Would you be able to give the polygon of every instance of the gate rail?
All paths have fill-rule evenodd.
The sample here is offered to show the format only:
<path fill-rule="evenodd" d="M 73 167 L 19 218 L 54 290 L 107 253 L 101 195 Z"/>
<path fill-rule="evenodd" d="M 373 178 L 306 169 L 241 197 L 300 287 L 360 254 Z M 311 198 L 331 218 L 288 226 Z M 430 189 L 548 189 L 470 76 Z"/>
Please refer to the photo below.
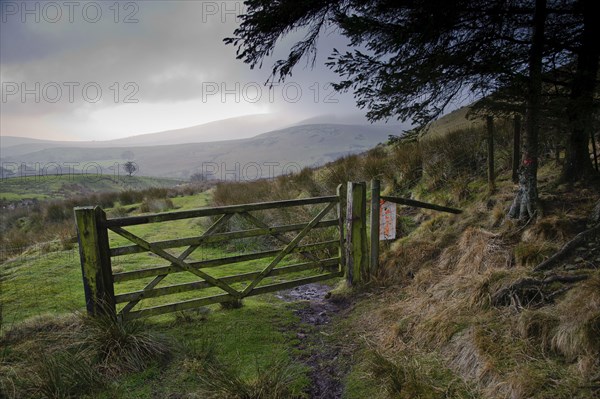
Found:
<path fill-rule="evenodd" d="M 82 270 L 87 309 L 90 314 L 115 314 L 120 318 L 131 319 L 162 314 L 217 303 L 239 300 L 243 298 L 342 276 L 345 268 L 345 243 L 344 234 L 346 194 L 341 184 L 336 195 L 311 198 L 197 209 L 109 219 L 100 207 L 79 207 L 74 209 L 77 226 Z M 129 226 L 194 218 L 217 217 L 213 224 L 200 236 L 150 242 L 126 229 Z M 236 239 L 269 236 L 283 243 L 283 247 L 271 250 L 200 261 L 190 262 L 185 260 L 203 244 L 221 243 Z M 249 212 L 307 205 L 326 205 L 309 222 L 275 226 L 269 226 Z M 168 262 L 168 265 L 121 272 L 113 272 L 111 258 L 143 252 L 150 252 Z M 134 310 L 141 300 L 212 287 L 220 288 L 223 292 L 215 295 Z M 203 269 L 274 257 L 262 270 L 231 275 L 223 277 L 213 277 Z M 299 245 L 311 230 L 336 226 L 339 235 L 336 239 Z M 259 285 L 265 278 L 309 270 L 319 268 L 325 273 L 273 284 Z M 151 281 L 140 290 L 115 295 L 114 284 L 121 282 L 151 277 Z M 192 273 L 200 279 L 196 281 L 157 287 L 168 275 L 181 272 Z M 246 230 L 219 232 L 234 215 L 238 215 L 254 227 Z M 128 240 L 131 244 L 111 248 L 108 235 L 109 230 Z M 278 267 L 282 260 L 291 253 L 305 257 L 307 261 Z M 324 249 L 338 250 L 338 256 L 320 259 L 311 252 Z M 176 257 L 165 250 L 180 247 L 188 247 Z M 234 289 L 231 284 L 250 281 L 242 290 Z M 336 207 L 336 218 L 324 219 Z M 291 240 L 283 233 L 298 232 Z M 117 304 L 124 304 L 123 308 L 117 312 Z"/>

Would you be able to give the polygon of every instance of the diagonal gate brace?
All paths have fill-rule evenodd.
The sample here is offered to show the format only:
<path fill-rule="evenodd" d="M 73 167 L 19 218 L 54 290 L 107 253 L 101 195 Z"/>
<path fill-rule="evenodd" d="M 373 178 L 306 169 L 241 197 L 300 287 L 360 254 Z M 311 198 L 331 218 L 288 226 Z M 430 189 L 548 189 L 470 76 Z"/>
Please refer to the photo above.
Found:
<path fill-rule="evenodd" d="M 115 227 L 110 227 L 111 230 L 134 243 L 146 250 L 152 252 L 166 260 L 174 264 L 184 270 L 194 274 L 202 278 L 207 282 L 222 289 L 236 298 L 240 297 L 240 293 L 236 290 L 227 284 L 201 271 L 194 268 L 178 258 L 159 248 L 157 248 L 143 239 L 120 227 L 113 226 Z"/>
<path fill-rule="evenodd" d="M 133 309 L 140 301 L 143 298 L 144 292 L 152 289 L 158 285 L 168 274 L 162 274 L 157 276 L 149 283 L 145 286 L 139 294 L 134 297 L 131 301 L 127 303 L 121 311 L 123 313 L 127 313 Z M 235 214 L 224 214 L 207 229 L 202 236 L 202 237 L 211 235 L 215 232 L 227 222 Z M 200 245 L 191 245 L 177 258 L 182 261 L 183 261 L 197 249 Z M 178 266 L 173 264 L 171 265 Z"/>
<path fill-rule="evenodd" d="M 257 277 L 252 283 L 247 286 L 241 294 L 242 297 L 247 296 L 271 271 L 283 258 L 289 254 L 310 231 L 335 205 L 336 207 L 336 203 L 330 203 L 302 229 L 294 239 L 288 243 L 288 244 Z"/>
<path fill-rule="evenodd" d="M 269 226 L 253 215 L 248 212 L 241 212 L 240 215 L 241 216 L 259 228 L 269 228 Z M 284 235 L 280 233 L 275 233 L 270 234 L 275 238 L 286 245 L 290 243 L 291 240 Z M 317 262 L 319 261 L 318 257 L 317 257 L 309 252 L 300 252 L 301 255 L 310 260 Z"/>

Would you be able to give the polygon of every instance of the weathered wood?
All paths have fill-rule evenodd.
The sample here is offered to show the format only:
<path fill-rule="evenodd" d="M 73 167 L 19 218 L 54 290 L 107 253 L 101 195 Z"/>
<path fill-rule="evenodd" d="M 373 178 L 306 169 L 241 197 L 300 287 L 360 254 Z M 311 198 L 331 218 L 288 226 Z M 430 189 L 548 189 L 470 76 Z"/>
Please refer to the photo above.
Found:
<path fill-rule="evenodd" d="M 84 244 L 80 244 L 82 255 L 82 269 L 87 292 L 98 292 L 98 276 L 87 278 L 90 272 L 85 268 L 90 264 L 89 259 L 101 264 L 103 259 L 108 259 L 108 265 L 101 277 L 101 282 L 108 281 L 113 292 L 104 293 L 112 307 L 112 313 L 116 313 L 116 303 L 127 303 L 119 312 L 119 317 L 130 319 L 181 310 L 213 303 L 238 300 L 245 296 L 251 296 L 340 276 L 345 252 L 341 251 L 339 258 L 319 259 L 309 251 L 344 247 L 342 207 L 341 200 L 346 203 L 342 195 L 324 197 L 200 209 L 189 211 L 163 213 L 107 220 L 102 210 L 97 208 L 102 213 L 94 216 L 95 230 L 102 245 L 95 241 L 94 252 L 88 253 Z M 121 227 L 125 226 L 218 215 L 219 219 L 201 236 L 170 240 L 152 243 Z M 262 235 L 270 235 L 287 244 L 282 249 L 189 263 L 184 261 L 201 245 Z M 325 208 L 308 223 L 269 227 L 248 212 L 252 211 L 305 205 L 326 204 Z M 169 265 L 134 271 L 113 274 L 110 265 L 110 257 L 143 252 L 153 253 L 168 261 Z M 134 311 L 140 300 L 205 288 L 218 287 L 226 293 L 203 298 Z M 274 257 L 264 270 L 215 278 L 199 269 L 261 258 Z M 300 241 L 314 228 L 341 227 L 339 239 L 300 246 Z M 281 283 L 259 286 L 264 278 L 318 268 L 334 272 Z M 131 280 L 144 277 L 154 277 L 140 290 L 114 296 L 113 282 Z M 241 231 L 217 233 L 218 229 L 235 214 L 239 214 L 259 228 Z M 202 279 L 194 282 L 157 287 L 169 273 L 189 272 Z M 107 228 L 135 244 L 112 249 L 109 246 Z M 290 253 L 299 253 L 313 261 L 280 267 L 275 267 Z M 234 289 L 230 284 L 244 281 L 251 281 L 242 293 Z M 337 204 L 338 216 L 331 220 L 322 220 Z M 164 249 L 187 247 L 178 257 L 169 253 Z M 78 221 L 78 226 L 88 235 L 85 225 L 92 225 L 89 221 Z M 281 233 L 300 231 L 291 241 Z"/>
<path fill-rule="evenodd" d="M 489 192 L 493 192 L 495 189 L 495 182 L 494 149 L 494 122 L 492 116 L 487 116 L 486 120 L 487 128 L 487 135 L 488 157 L 488 188 Z"/>
<path fill-rule="evenodd" d="M 433 204 L 423 202 L 405 198 L 386 196 L 380 196 L 385 201 L 396 203 L 402 205 L 430 209 L 438 211 L 451 213 L 458 214 L 462 213 L 462 210 Z"/>
<path fill-rule="evenodd" d="M 160 305 L 126 313 L 121 315 L 124 320 L 133 320 L 146 317 L 156 316 L 164 314 L 192 309 L 212 304 L 233 301 L 239 298 L 229 294 L 220 294 L 212 296 L 173 303 L 164 305 Z"/>
<path fill-rule="evenodd" d="M 242 293 L 242 297 L 247 296 L 270 272 L 283 258 L 289 254 L 310 231 L 335 205 L 335 203 L 330 203 L 309 222 L 304 229 L 300 231 L 296 237 L 282 250 L 260 274 L 255 280 L 246 287 Z"/>
<path fill-rule="evenodd" d="M 102 223 L 106 220 L 106 213 L 99 207 L 76 207 L 74 211 L 76 222 L 84 290 L 86 299 L 86 306 L 88 313 L 92 315 L 115 314 L 114 290 L 112 278 L 111 261 L 109 254 L 108 234 Z"/>
<path fill-rule="evenodd" d="M 337 206 L 338 223 L 339 237 L 339 259 L 340 257 L 339 270 L 341 273 L 345 272 L 346 264 L 345 236 L 345 217 L 346 209 L 345 209 L 347 201 L 346 197 L 347 191 L 346 184 L 340 184 L 337 188 L 336 193 L 339 198 L 339 202 Z"/>
<path fill-rule="evenodd" d="M 371 182 L 370 227 L 370 272 L 371 276 L 376 276 L 379 266 L 379 241 L 380 219 L 380 181 L 374 178 Z"/>
<path fill-rule="evenodd" d="M 154 316 L 173 312 L 186 310 L 217 303 L 227 302 L 238 299 L 230 294 L 221 294 L 208 297 L 179 302 L 171 304 L 163 305 L 142 309 L 138 311 L 132 311 L 122 317 L 128 320 L 144 317 Z M 249 292 L 247 296 L 253 296 L 285 289 L 297 286 L 316 282 L 342 276 L 341 272 L 334 272 L 301 279 L 293 280 L 288 282 L 268 285 L 256 288 Z"/>
<path fill-rule="evenodd" d="M 212 234 L 223 226 L 234 214 L 224 214 L 213 223 L 201 236 L 208 236 Z M 152 289 L 158 285 L 168 274 L 163 274 L 157 276 L 149 283 L 143 288 L 143 291 L 147 291 Z M 132 298 L 128 304 L 123 308 L 122 312 L 127 313 L 138 304 L 142 297 L 140 294 L 138 297 Z M 195 251 L 200 245 L 192 245 L 187 248 L 178 258 L 179 260 L 183 261 Z"/>
<path fill-rule="evenodd" d="M 186 263 L 180 260 L 172 255 L 140 238 L 130 232 L 119 227 L 111 227 L 111 230 L 129 240 L 135 243 L 139 246 L 155 254 L 187 271 L 196 275 L 202 278 L 213 285 L 222 289 L 235 297 L 239 297 L 239 292 L 228 285 L 201 271 L 193 268 Z"/>
<path fill-rule="evenodd" d="M 281 233 L 299 231 L 306 227 L 306 222 L 297 224 L 278 226 L 267 228 L 261 228 L 231 232 L 221 233 L 211 235 L 169 240 L 154 242 L 153 246 L 160 249 L 174 248 L 187 246 L 230 241 L 236 239 L 255 237 L 267 235 L 272 235 L 276 233 Z M 110 249 L 110 253 L 112 257 L 145 252 L 146 249 L 136 245 L 129 245 Z M 319 223 L 312 228 L 323 228 L 337 226 L 339 220 L 335 219 L 320 221 Z"/>
<path fill-rule="evenodd" d="M 366 234 L 366 183 L 354 183 L 352 182 L 348 184 L 347 205 L 347 254 L 346 252 L 347 261 L 346 280 L 353 285 L 368 281 L 369 276 L 368 267 L 369 258 L 368 255 L 368 246 Z"/>
<path fill-rule="evenodd" d="M 512 171 L 512 180 L 515 184 L 519 182 L 519 177 L 518 170 L 521 160 L 521 116 L 517 113 L 514 118 L 513 144 Z"/>
<path fill-rule="evenodd" d="M 283 248 L 278 249 L 214 259 L 195 262 L 188 262 L 188 265 L 198 269 L 216 267 L 226 265 L 272 257 L 278 254 Z M 118 273 L 113 273 L 113 280 L 115 283 L 119 282 L 135 280 L 148 277 L 152 277 L 163 274 L 171 274 L 173 273 L 186 272 L 176 265 L 162 266 Z M 292 252 L 304 252 L 338 248 L 340 244 L 338 239 L 323 242 L 304 245 L 296 247 Z"/>
<path fill-rule="evenodd" d="M 212 287 L 213 286 L 205 281 L 197 281 L 195 282 L 176 284 L 164 287 L 142 290 L 116 295 L 115 299 L 116 303 L 132 302 L 137 300 L 156 297 Z M 339 262 L 339 258 L 331 258 L 313 262 L 309 262 L 291 265 L 273 269 L 269 275 L 269 277 L 282 275 L 314 269 L 319 267 L 326 270 L 336 267 L 333 271 L 337 271 L 337 266 Z M 222 277 L 218 279 L 228 284 L 251 280 L 259 276 L 260 271 L 257 271 Z M 127 313 L 123 308 L 122 312 Z"/>
<path fill-rule="evenodd" d="M 319 197 L 300 199 L 248 204 L 196 209 L 192 210 L 169 212 L 138 216 L 110 219 L 105 222 L 105 227 L 123 227 L 127 226 L 168 221 L 210 216 L 215 216 L 223 214 L 230 214 L 251 211 L 273 209 L 323 203 L 334 203 L 338 201 L 338 196 L 324 196 Z"/>

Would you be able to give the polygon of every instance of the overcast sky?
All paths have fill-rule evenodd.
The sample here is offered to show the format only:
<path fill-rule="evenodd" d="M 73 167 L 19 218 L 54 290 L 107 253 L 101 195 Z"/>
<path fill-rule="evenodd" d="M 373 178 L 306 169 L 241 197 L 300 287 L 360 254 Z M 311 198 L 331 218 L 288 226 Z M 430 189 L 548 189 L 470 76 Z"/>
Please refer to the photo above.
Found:
<path fill-rule="evenodd" d="M 102 1 L 90 2 L 68 1 L 2 1 L 0 27 L 0 78 L 2 85 L 0 131 L 2 135 L 22 136 L 48 139 L 103 140 L 191 126 L 216 120 L 257 113 L 273 113 L 289 120 L 297 120 L 323 114 L 345 114 L 357 112 L 351 95 L 335 93 L 327 84 L 337 78 L 323 64 L 333 47 L 343 48 L 347 40 L 332 31 L 326 33 L 320 41 L 317 63 L 314 69 L 302 64 L 286 82 L 270 91 L 263 85 L 269 76 L 272 60 L 264 63 L 263 70 L 253 70 L 235 58 L 235 48 L 223 44 L 222 39 L 231 35 L 238 22 L 236 16 L 243 12 L 243 3 L 239 1 Z M 275 55 L 276 59 L 284 57 L 289 49 L 284 43 Z"/>

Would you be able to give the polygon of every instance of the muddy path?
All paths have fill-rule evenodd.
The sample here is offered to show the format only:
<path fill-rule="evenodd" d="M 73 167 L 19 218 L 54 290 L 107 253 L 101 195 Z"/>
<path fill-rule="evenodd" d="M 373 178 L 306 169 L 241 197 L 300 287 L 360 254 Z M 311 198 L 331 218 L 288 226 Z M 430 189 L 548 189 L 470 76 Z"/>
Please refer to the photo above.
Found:
<path fill-rule="evenodd" d="M 343 378 L 347 371 L 343 360 L 344 354 L 340 346 L 336 344 L 332 338 L 332 320 L 334 316 L 342 312 L 349 307 L 349 303 L 342 301 L 333 301 L 329 299 L 331 287 L 315 283 L 280 292 L 277 297 L 287 302 L 294 307 L 294 312 L 300 317 L 300 323 L 294 330 L 299 341 L 297 347 L 302 353 L 298 360 L 310 367 L 311 386 L 308 392 L 311 399 L 328 399 L 341 398 L 343 390 Z"/>

